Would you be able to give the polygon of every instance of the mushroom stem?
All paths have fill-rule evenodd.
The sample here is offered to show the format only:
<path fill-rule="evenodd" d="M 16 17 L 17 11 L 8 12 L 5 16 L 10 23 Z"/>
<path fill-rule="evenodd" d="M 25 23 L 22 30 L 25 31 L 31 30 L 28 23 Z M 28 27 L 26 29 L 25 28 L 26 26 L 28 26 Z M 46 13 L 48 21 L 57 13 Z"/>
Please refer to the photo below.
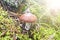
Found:
<path fill-rule="evenodd" d="M 29 30 L 31 25 L 31 23 L 26 23 L 25 28 L 27 30 Z"/>
<path fill-rule="evenodd" d="M 22 29 L 29 30 L 31 25 L 31 23 L 24 23 L 26 22 L 22 23 Z"/>
<path fill-rule="evenodd" d="M 30 29 L 31 23 L 23 23 L 22 26 L 22 32 L 23 34 L 27 33 Z"/>

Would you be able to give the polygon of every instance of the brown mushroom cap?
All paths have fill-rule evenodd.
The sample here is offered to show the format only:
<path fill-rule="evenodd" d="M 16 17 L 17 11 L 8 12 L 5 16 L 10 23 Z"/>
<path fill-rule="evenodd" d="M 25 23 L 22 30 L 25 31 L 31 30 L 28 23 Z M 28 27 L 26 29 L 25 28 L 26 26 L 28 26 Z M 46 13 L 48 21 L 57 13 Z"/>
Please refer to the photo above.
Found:
<path fill-rule="evenodd" d="M 18 18 L 22 21 L 31 23 L 36 21 L 37 19 L 38 18 L 34 15 L 30 13 L 26 13 L 22 15 Z"/>

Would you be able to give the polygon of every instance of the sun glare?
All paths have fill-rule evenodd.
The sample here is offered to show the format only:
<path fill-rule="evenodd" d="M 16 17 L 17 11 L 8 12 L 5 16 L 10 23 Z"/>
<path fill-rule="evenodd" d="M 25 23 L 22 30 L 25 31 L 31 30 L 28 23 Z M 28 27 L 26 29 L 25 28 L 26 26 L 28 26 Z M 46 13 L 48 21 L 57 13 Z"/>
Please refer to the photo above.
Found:
<path fill-rule="evenodd" d="M 47 0 L 47 8 L 56 10 L 59 9 L 60 9 L 60 0 Z"/>

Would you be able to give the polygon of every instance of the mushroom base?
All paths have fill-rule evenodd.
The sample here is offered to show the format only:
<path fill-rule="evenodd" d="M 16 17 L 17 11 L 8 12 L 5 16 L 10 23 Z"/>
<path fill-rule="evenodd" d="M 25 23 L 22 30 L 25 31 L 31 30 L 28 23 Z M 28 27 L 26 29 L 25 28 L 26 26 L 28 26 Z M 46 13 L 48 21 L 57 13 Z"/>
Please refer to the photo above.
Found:
<path fill-rule="evenodd" d="M 21 26 L 23 30 L 29 30 L 31 26 L 31 23 L 25 23 L 24 21 L 24 24 L 23 22 Z"/>
<path fill-rule="evenodd" d="M 22 32 L 23 34 L 27 33 L 30 29 L 31 27 L 31 23 L 24 23 L 26 22 L 22 23 L 22 27 L 20 28 L 22 28 Z"/>

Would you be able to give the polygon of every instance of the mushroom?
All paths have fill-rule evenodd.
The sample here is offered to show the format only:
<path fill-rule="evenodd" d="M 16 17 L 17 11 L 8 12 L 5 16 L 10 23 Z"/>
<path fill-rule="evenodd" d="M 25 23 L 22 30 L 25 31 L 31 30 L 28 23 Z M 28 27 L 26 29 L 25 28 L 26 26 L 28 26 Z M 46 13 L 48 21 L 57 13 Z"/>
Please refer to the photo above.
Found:
<path fill-rule="evenodd" d="M 18 18 L 23 22 L 22 27 L 26 29 L 24 30 L 29 30 L 31 28 L 31 24 L 37 20 L 37 17 L 31 13 L 30 12 L 26 12 L 28 13 L 23 14 Z"/>

